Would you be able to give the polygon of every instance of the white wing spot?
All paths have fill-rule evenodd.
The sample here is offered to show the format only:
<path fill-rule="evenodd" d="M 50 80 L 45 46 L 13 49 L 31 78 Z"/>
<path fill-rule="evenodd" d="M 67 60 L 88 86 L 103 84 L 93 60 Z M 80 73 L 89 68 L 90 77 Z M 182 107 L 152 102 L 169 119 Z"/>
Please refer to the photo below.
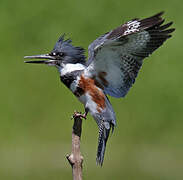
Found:
<path fill-rule="evenodd" d="M 139 31 L 139 29 L 138 29 L 140 26 L 140 22 L 138 21 L 129 21 L 127 24 L 128 28 L 127 29 L 124 33 L 124 35 L 125 35 L 135 32 Z"/>

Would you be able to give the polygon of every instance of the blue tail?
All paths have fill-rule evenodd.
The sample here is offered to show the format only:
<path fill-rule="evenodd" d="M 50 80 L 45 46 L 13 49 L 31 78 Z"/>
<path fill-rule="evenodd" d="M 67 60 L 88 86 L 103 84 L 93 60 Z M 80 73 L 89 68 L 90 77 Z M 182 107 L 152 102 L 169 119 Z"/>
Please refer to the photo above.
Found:
<path fill-rule="evenodd" d="M 104 157 L 106 146 L 107 141 L 110 133 L 111 128 L 112 128 L 112 132 L 113 132 L 114 126 L 112 123 L 104 121 L 102 121 L 99 127 L 99 131 L 98 146 L 96 161 L 97 164 L 101 166 L 103 165 Z"/>

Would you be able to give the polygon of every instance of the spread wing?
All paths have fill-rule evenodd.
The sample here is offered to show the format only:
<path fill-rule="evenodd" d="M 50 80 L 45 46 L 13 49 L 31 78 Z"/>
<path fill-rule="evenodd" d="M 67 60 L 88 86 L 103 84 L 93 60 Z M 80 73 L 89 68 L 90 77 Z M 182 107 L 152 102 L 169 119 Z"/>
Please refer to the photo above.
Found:
<path fill-rule="evenodd" d="M 102 88 L 103 88 L 105 93 L 111 96 L 118 97 L 124 97 L 134 82 L 140 68 L 142 67 L 143 59 L 147 57 L 154 51 L 164 43 L 167 39 L 171 37 L 170 33 L 176 29 L 166 29 L 173 23 L 171 22 L 162 26 L 164 21 L 161 17 L 163 13 L 160 13 L 148 18 L 140 20 L 138 19 L 134 19 L 107 33 L 103 35 L 94 41 L 88 48 L 89 52 L 88 64 L 86 69 L 85 74 L 95 79 L 96 84 Z"/>

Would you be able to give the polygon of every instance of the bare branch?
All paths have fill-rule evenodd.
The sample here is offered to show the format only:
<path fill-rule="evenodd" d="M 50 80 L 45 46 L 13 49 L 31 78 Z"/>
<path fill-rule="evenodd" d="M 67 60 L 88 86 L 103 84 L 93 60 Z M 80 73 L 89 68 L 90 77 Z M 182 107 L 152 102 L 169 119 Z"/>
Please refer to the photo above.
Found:
<path fill-rule="evenodd" d="M 71 154 L 66 156 L 72 168 L 72 170 L 73 180 L 82 180 L 82 169 L 83 157 L 81 156 L 80 149 L 80 143 L 82 128 L 82 117 L 77 115 L 76 113 L 73 115 L 74 121 L 72 132 L 72 150 Z"/>

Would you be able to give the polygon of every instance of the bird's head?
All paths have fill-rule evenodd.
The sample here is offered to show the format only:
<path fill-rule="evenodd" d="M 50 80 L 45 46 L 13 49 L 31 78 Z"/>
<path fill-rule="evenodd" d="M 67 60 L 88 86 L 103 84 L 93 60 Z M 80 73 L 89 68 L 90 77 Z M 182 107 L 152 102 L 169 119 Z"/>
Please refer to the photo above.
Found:
<path fill-rule="evenodd" d="M 46 60 L 41 60 L 25 61 L 25 63 L 29 63 L 46 64 L 52 66 L 60 67 L 68 63 L 74 64 L 79 63 L 84 64 L 85 62 L 84 49 L 80 47 L 76 47 L 71 44 L 72 41 L 70 39 L 64 40 L 64 35 L 62 35 L 56 43 L 53 49 L 50 53 L 46 54 L 29 56 L 26 56 L 23 58 L 28 59 L 44 59 Z"/>

